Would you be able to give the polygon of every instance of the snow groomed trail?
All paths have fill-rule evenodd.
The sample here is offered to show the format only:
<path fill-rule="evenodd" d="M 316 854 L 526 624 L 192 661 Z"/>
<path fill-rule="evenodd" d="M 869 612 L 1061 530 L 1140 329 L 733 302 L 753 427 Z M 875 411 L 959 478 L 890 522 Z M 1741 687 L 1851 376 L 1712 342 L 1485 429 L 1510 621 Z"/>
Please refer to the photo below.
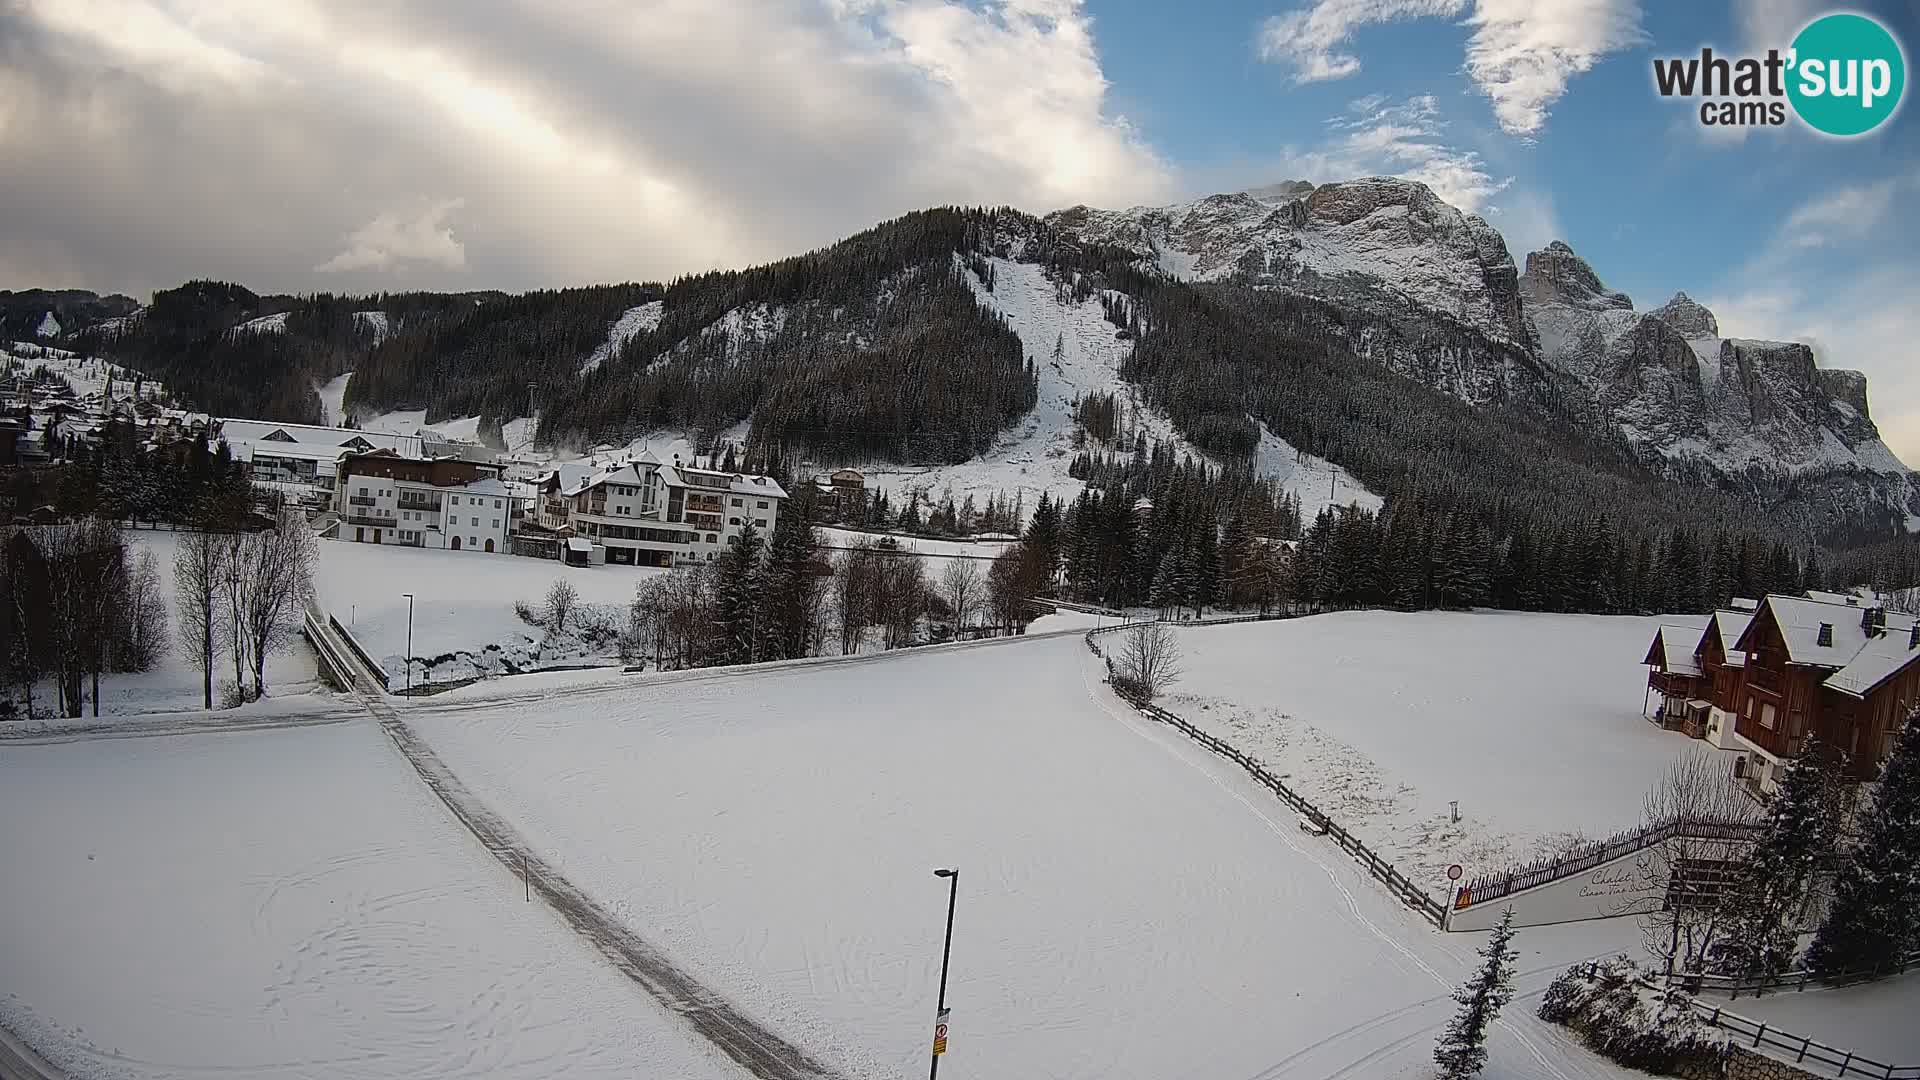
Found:
<path fill-rule="evenodd" d="M 747 1070 L 764 1080 L 834 1080 L 835 1074 L 692 978 L 657 948 L 608 913 L 542 856 L 532 850 L 509 824 L 482 804 L 398 715 L 365 671 L 354 665 L 354 693 L 430 789 L 500 863 L 525 878 L 526 885 L 621 972 Z M 308 621 L 308 630 L 324 639 L 322 647 L 336 656 L 346 656 L 348 648 L 325 622 Z"/>

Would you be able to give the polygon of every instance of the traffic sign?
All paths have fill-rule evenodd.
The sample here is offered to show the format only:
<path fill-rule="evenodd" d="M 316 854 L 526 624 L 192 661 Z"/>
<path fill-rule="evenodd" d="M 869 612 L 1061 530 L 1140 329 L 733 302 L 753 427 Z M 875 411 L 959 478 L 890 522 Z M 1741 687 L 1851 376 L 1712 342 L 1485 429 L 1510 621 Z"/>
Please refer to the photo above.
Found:
<path fill-rule="evenodd" d="M 948 1020 L 951 1009 L 941 1008 L 938 1013 L 933 1042 L 933 1053 L 936 1057 L 945 1053 L 947 1048 L 948 1030 Z"/>
<path fill-rule="evenodd" d="M 1451 864 L 1447 870 L 1447 876 L 1450 881 L 1459 881 L 1463 875 L 1463 867 L 1459 864 Z"/>

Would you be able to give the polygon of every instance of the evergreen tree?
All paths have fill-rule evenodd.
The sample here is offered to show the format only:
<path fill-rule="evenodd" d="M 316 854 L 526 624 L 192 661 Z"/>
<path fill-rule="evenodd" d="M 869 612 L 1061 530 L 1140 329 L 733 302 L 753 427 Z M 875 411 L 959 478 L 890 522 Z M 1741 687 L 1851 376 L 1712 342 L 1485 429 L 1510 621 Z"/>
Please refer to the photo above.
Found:
<path fill-rule="evenodd" d="M 1797 948 L 1798 927 L 1807 910 L 1821 859 L 1830 851 L 1836 839 L 1841 809 L 1838 794 L 1841 782 L 1836 754 L 1811 739 L 1788 771 L 1772 804 L 1765 833 L 1741 862 L 1736 886 L 1726 900 L 1730 925 L 1715 966 L 1724 973 L 1744 976 L 1777 975 L 1789 969 Z"/>
<path fill-rule="evenodd" d="M 797 494 L 801 487 L 776 518 L 762 579 L 761 593 L 763 638 L 765 643 L 764 659 L 791 659 L 804 657 L 812 630 L 813 607 L 808 601 L 815 586 L 812 571 L 814 539 L 811 521 L 813 498 Z"/>
<path fill-rule="evenodd" d="M 1479 952 L 1482 962 L 1472 979 L 1454 993 L 1453 998 L 1461 1006 L 1435 1049 L 1434 1058 L 1445 1080 L 1464 1080 L 1479 1073 L 1486 1063 L 1487 1032 L 1503 1006 L 1511 1000 L 1513 967 L 1518 954 L 1510 945 L 1514 934 L 1512 908 L 1507 908 L 1488 941 Z"/>
<path fill-rule="evenodd" d="M 761 550 L 763 543 L 757 528 L 748 522 L 742 529 L 737 542 L 716 561 L 717 572 L 714 621 L 722 663 L 735 664 L 753 663 L 757 658 Z"/>
<path fill-rule="evenodd" d="M 1042 593 L 1049 592 L 1059 566 L 1064 544 L 1063 527 L 1058 504 L 1042 492 L 1023 538 L 1035 584 Z"/>
<path fill-rule="evenodd" d="M 1845 853 L 1835 884 L 1832 905 L 1807 951 L 1806 966 L 1818 973 L 1887 971 L 1920 944 L 1920 724 L 1918 711 L 1910 712 L 1877 785 L 1870 807 L 1863 815 L 1856 840 Z"/>

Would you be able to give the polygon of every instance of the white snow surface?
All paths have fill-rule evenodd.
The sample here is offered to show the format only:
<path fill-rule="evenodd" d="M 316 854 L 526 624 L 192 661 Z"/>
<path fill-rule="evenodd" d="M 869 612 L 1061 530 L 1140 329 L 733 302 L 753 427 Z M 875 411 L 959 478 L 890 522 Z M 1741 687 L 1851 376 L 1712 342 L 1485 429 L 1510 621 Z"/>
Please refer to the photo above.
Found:
<path fill-rule="evenodd" d="M 79 397 L 105 393 L 108 381 L 113 381 L 113 401 L 133 402 L 135 379 L 141 379 L 141 398 L 158 399 L 165 392 L 162 384 L 119 365 L 96 357 L 84 359 L 73 351 L 27 342 L 9 342 L 4 346 L 8 354 L 18 359 L 26 370 L 42 366 L 63 377 Z"/>
<path fill-rule="evenodd" d="M 1311 525 L 1321 512 L 1329 507 L 1350 505 L 1377 512 L 1384 506 L 1384 500 L 1369 490 L 1343 468 L 1324 459 L 1299 451 L 1285 440 L 1272 433 L 1263 422 L 1257 422 L 1261 440 L 1256 451 L 1256 467 L 1259 473 L 1274 477 L 1284 492 L 1299 496 L 1302 525 Z"/>
<path fill-rule="evenodd" d="M 1455 1009 L 1446 994 L 1470 966 L 1475 938 L 1440 935 L 1389 899 L 1323 838 L 1305 836 L 1281 803 L 1196 745 L 1126 709 L 1099 684 L 1100 667 L 1076 632 L 1052 639 L 920 651 L 795 668 L 639 676 L 561 691 L 515 694 L 506 682 L 406 704 L 408 719 L 464 782 L 579 884 L 715 988 L 850 1077 L 899 1077 L 924 1064 L 939 969 L 947 890 L 930 868 L 960 867 L 951 982 L 952 1044 L 941 1071 L 956 1080 L 1008 1076 L 1108 1078 L 1426 1076 L 1432 1043 Z M 1492 1037 L 1488 1077 L 1624 1077 L 1533 1018 L 1529 1004 L 1568 960 L 1622 948 L 1631 932 L 1586 927 L 1529 934 L 1520 1001 Z"/>
<path fill-rule="evenodd" d="M 288 312 L 281 312 L 255 318 L 237 325 L 230 332 L 234 334 L 255 333 L 286 333 Z"/>
<path fill-rule="evenodd" d="M 1345 612 L 1284 621 L 1185 628 L 1180 634 L 1183 676 L 1162 705 L 1268 764 L 1306 797 L 1401 866 L 1414 882 L 1446 896 L 1445 867 L 1462 862 L 1468 875 L 1507 867 L 1563 845 L 1577 833 L 1595 839 L 1640 824 L 1643 795 L 1678 755 L 1714 751 L 1642 718 L 1646 673 L 1638 664 L 1661 618 L 1491 612 Z M 1451 800 L 1460 801 L 1461 823 L 1449 822 Z"/>
<path fill-rule="evenodd" d="M 373 336 L 373 343 L 376 347 L 383 342 L 390 333 L 390 324 L 388 314 L 381 310 L 369 310 L 352 313 L 355 322 L 369 329 Z"/>
<path fill-rule="evenodd" d="M 49 310 L 38 325 L 35 332 L 38 338 L 50 338 L 57 337 L 61 332 L 62 326 L 51 310 Z"/>
<path fill-rule="evenodd" d="M 516 617 L 514 602 L 522 600 L 539 610 L 552 583 L 562 577 L 574 584 L 582 604 L 629 605 L 639 582 L 659 569 L 620 566 L 569 567 L 559 562 L 492 553 L 321 541 L 316 586 L 321 602 L 399 682 L 406 671 L 409 591 L 414 594 L 412 628 L 416 683 L 427 677 L 419 661 L 449 655 L 457 658 L 432 670 L 433 679 L 455 679 L 486 673 L 504 659 L 521 668 L 580 663 L 613 663 L 613 658 L 584 655 L 558 647 L 542 650 L 543 633 Z"/>
<path fill-rule="evenodd" d="M 359 427 L 365 431 L 399 435 L 412 435 L 427 432 L 448 440 L 479 443 L 478 428 L 482 417 L 475 416 L 447 419 L 430 425 L 426 422 L 427 410 L 394 410 L 367 418 Z"/>
<path fill-rule="evenodd" d="M 316 391 L 320 397 L 323 413 L 322 426 L 339 427 L 345 424 L 344 397 L 354 372 L 348 371 L 316 387 Z"/>
<path fill-rule="evenodd" d="M 1085 483 L 1068 475 L 1077 425 L 1073 416 L 1074 401 L 1091 393 L 1111 393 L 1127 405 L 1127 426 L 1154 440 L 1173 441 L 1182 453 L 1203 457 L 1177 434 L 1171 421 L 1139 396 L 1138 388 L 1120 379 L 1119 368 L 1133 344 L 1116 338 L 1117 327 L 1105 319 L 1098 295 L 1078 303 L 1060 301 L 1042 266 L 995 257 L 990 259 L 996 280 L 992 292 L 970 271 L 967 278 L 982 306 L 1002 316 L 1020 338 L 1026 357 L 1035 362 L 1039 383 L 1037 405 L 984 454 L 957 466 L 915 467 L 882 464 L 862 467 L 870 485 L 885 488 L 897 507 L 909 489 L 917 488 L 939 498 L 950 489 L 957 501 L 972 493 L 981 505 L 989 495 L 1022 493 L 1029 513 L 1043 490 L 1056 500 L 1077 498 Z M 1058 344 L 1063 352 L 1057 361 L 1053 355 Z"/>
<path fill-rule="evenodd" d="M 1850 987 L 1772 993 L 1761 997 L 1746 996 L 1724 1003 L 1728 1010 L 1777 1028 L 1888 1065 L 1903 1067 L 1920 1065 L 1920 1028 L 1912 1020 L 1920 1014 L 1920 972 L 1912 972 L 1892 979 Z M 1710 1004 L 1722 1004 L 1719 999 L 1710 999 Z"/>
<path fill-rule="evenodd" d="M 639 333 L 657 329 L 664 310 L 664 301 L 652 301 L 626 310 L 611 326 L 606 340 L 591 353 L 581 368 L 581 374 L 586 374 L 594 370 L 615 354 Z"/>
<path fill-rule="evenodd" d="M 0 750 L 0 972 L 0 1021 L 75 1080 L 386 1078 L 727 1077 L 740 1074 L 604 962 L 543 906 L 524 902 L 520 884 L 461 830 L 369 720 L 327 726 L 233 734 L 87 740 Z"/>

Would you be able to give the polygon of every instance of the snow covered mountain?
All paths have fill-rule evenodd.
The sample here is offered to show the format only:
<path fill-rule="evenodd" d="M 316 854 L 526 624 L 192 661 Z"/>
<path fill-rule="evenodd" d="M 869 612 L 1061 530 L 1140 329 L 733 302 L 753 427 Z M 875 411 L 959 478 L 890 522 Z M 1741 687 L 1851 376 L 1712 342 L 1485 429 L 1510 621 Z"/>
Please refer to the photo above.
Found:
<path fill-rule="evenodd" d="M 1854 469 L 1905 477 L 1907 469 L 1882 442 L 1868 412 L 1865 376 L 1857 371 L 1819 368 L 1805 344 L 1722 338 L 1714 315 L 1683 292 L 1652 312 L 1636 311 L 1627 295 L 1606 289 L 1592 269 L 1565 244 L 1558 241 L 1529 256 L 1520 287 L 1539 335 L 1542 358 L 1582 383 L 1630 441 L 1675 462 L 1700 464 L 1731 477 L 1758 471 L 1800 474 L 1812 470 Z"/>
<path fill-rule="evenodd" d="M 1730 486 L 1767 491 L 1812 482 L 1833 486 L 1840 502 L 1878 504 L 1898 516 L 1920 512 L 1920 493 L 1906 467 L 1884 446 L 1868 413 L 1865 377 L 1857 371 L 1819 368 L 1807 345 L 1721 338 L 1714 315 L 1682 293 L 1657 311 L 1638 312 L 1627 295 L 1607 288 L 1592 268 L 1562 241 L 1528 255 L 1521 274 L 1498 231 L 1477 216 L 1459 211 L 1418 182 L 1377 177 L 1317 186 L 1294 181 L 1167 207 L 1101 210 L 1080 206 L 1050 214 L 1048 222 L 1082 240 L 1120 246 L 1170 277 L 1197 282 L 1231 281 L 1295 292 L 1334 303 L 1354 317 L 1347 329 L 1358 352 L 1471 403 L 1514 402 L 1548 406 L 1560 415 L 1612 428 L 1652 464 L 1674 474 L 1702 475 Z"/>

